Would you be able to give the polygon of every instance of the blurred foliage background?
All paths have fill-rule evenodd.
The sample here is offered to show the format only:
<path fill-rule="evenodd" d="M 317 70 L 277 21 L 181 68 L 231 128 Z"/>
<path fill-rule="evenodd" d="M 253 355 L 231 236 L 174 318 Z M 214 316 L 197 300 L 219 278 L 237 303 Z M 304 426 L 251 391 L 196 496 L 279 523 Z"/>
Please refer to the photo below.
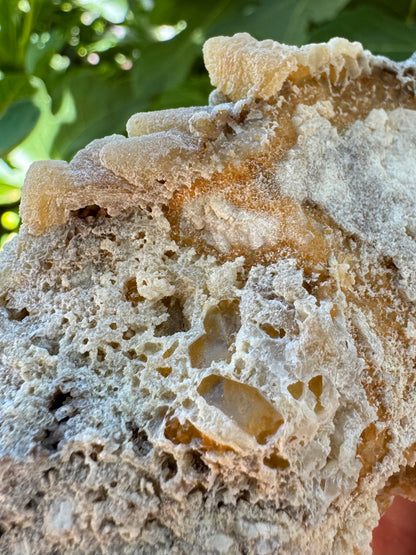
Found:
<path fill-rule="evenodd" d="M 47 158 L 71 159 L 75 152 L 95 138 L 114 133 L 124 133 L 126 120 L 134 112 L 182 106 L 206 104 L 211 89 L 201 56 L 202 43 L 210 36 L 246 31 L 259 39 L 271 38 L 284 43 L 299 45 L 310 42 L 326 41 L 334 35 L 360 41 L 375 53 L 399 60 L 408 58 L 416 49 L 416 0 L 210 0 L 203 2 L 192 0 L 0 0 L 0 247 L 16 233 L 19 227 L 18 206 L 25 172 L 32 161 Z"/>

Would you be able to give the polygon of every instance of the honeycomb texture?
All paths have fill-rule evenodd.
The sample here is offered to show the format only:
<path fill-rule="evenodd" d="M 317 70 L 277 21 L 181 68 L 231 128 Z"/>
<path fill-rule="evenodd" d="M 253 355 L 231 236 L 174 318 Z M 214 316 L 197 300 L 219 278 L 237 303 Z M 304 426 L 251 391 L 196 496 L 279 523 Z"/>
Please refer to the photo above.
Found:
<path fill-rule="evenodd" d="M 416 110 L 413 61 L 396 65 L 342 39 L 298 49 L 241 35 L 211 39 L 205 47 L 206 64 L 216 87 L 209 106 L 133 115 L 127 126 L 129 137 L 113 136 L 92 142 L 70 162 L 38 162 L 28 172 L 22 203 L 23 229 L 0 253 L 0 554 L 46 555 L 213 554 L 370 554 L 371 533 L 395 493 L 415 499 L 416 261 Z M 256 73 L 264 59 L 265 74 Z"/>

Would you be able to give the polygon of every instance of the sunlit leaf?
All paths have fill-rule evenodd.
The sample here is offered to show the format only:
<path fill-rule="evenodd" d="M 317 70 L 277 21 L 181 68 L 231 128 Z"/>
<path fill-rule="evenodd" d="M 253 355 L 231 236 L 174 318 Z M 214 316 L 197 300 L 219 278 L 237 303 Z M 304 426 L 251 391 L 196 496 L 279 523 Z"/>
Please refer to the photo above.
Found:
<path fill-rule="evenodd" d="M 156 25 L 167 24 L 174 25 L 180 20 L 186 21 L 189 28 L 211 25 L 223 17 L 230 4 L 236 4 L 236 0 L 213 0 L 209 2 L 197 2 L 194 0 L 182 0 L 178 2 L 175 0 L 154 1 L 154 7 L 149 14 L 149 19 L 150 23 Z M 248 0 L 239 0 L 240 6 L 243 7 L 248 3 Z"/>
<path fill-rule="evenodd" d="M 95 12 L 109 21 L 115 24 L 123 22 L 128 9 L 128 4 L 127 0 L 102 0 L 98 1 L 86 0 L 76 0 L 77 4 L 94 13 Z"/>
<path fill-rule="evenodd" d="M 43 83 L 39 79 L 36 83 L 36 92 L 32 99 L 40 111 L 40 115 L 33 130 L 28 135 L 8 156 L 8 160 L 15 168 L 11 173 L 7 171 L 7 166 L 0 164 L 0 181 L 14 185 L 23 183 L 24 174 L 31 162 L 50 158 L 52 154 L 52 146 L 61 126 L 65 123 L 74 121 L 75 117 L 75 112 L 72 100 L 69 94 L 65 94 L 62 102 L 57 112 L 54 115 L 51 110 L 51 100 Z"/>
<path fill-rule="evenodd" d="M 13 204 L 19 201 L 21 196 L 21 192 L 19 188 L 0 182 L 0 204 L 3 205 L 9 204 Z"/>

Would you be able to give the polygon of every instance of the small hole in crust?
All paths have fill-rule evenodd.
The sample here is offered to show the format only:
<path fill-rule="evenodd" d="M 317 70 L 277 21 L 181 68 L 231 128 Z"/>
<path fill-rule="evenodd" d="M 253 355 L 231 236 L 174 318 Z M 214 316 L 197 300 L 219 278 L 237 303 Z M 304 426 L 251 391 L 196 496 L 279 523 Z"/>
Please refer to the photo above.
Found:
<path fill-rule="evenodd" d="M 122 336 L 123 340 L 125 340 L 127 341 L 134 337 L 136 335 L 136 331 L 134 329 L 130 328 L 129 328 L 123 332 Z"/>
<path fill-rule="evenodd" d="M 142 302 L 146 299 L 138 293 L 137 282 L 134 276 L 125 282 L 124 287 L 124 293 L 126 300 L 130 302 L 133 307 L 137 307 L 139 302 Z"/>
<path fill-rule="evenodd" d="M 259 444 L 266 444 L 268 437 L 276 433 L 284 421 L 282 416 L 273 406 L 256 388 L 243 383 L 216 375 L 210 375 L 203 379 L 197 389 L 198 393 L 203 397 L 208 404 L 216 407 L 232 420 L 243 430 L 247 433 L 255 437 Z"/>
<path fill-rule="evenodd" d="M 168 481 L 175 477 L 178 471 L 178 466 L 176 461 L 172 454 L 166 453 L 163 460 L 162 465 L 162 478 L 164 481 Z"/>
<path fill-rule="evenodd" d="M 202 454 L 198 451 L 194 450 L 192 450 L 189 455 L 190 457 L 190 464 L 192 468 L 196 473 L 201 474 L 206 474 L 209 472 L 209 468 L 202 458 Z"/>
<path fill-rule="evenodd" d="M 72 399 L 72 397 L 70 393 L 63 393 L 61 389 L 57 387 L 57 389 L 51 398 L 49 404 L 49 410 L 50 412 L 54 412 L 65 405 L 66 404 Z"/>
<path fill-rule="evenodd" d="M 166 422 L 165 430 L 164 434 L 166 438 L 176 445 L 181 444 L 189 444 L 194 439 L 201 438 L 201 434 L 197 428 L 187 420 L 182 424 L 180 424 L 179 420 L 175 417 Z"/>
<path fill-rule="evenodd" d="M 150 342 L 146 342 L 143 347 L 143 349 L 149 356 L 153 355 L 161 350 L 163 346 L 161 343 Z M 142 355 L 145 356 L 147 361 L 147 355 Z"/>
<path fill-rule="evenodd" d="M 127 422 L 126 427 L 131 433 L 131 439 L 133 450 L 137 456 L 141 457 L 145 457 L 153 448 L 152 443 L 148 440 L 148 436 L 145 430 L 140 430 L 135 424 L 131 422 Z"/>
<path fill-rule="evenodd" d="M 80 219 L 84 219 L 90 221 L 97 219 L 100 217 L 109 217 L 106 209 L 99 206 L 95 204 L 89 205 L 84 207 L 77 210 L 71 211 L 71 215 L 75 217 Z"/>
<path fill-rule="evenodd" d="M 179 332 L 185 332 L 190 329 L 190 325 L 183 311 L 183 301 L 177 297 L 173 296 L 165 297 L 162 301 L 163 305 L 167 308 L 167 314 L 168 316 L 166 320 L 160 324 L 156 326 L 154 333 L 155 337 L 163 337 L 172 335 Z"/>
<path fill-rule="evenodd" d="M 205 334 L 200 337 L 189 346 L 189 352 L 191 364 L 194 368 L 207 368 L 214 362 L 218 362 L 223 360 L 228 361 L 231 356 L 232 347 L 241 325 L 239 306 L 239 302 L 224 300 L 219 303 L 218 306 L 211 307 L 207 312 L 204 321 Z"/>
<path fill-rule="evenodd" d="M 269 337 L 274 338 L 284 338 L 286 334 L 286 331 L 282 328 L 277 329 L 273 326 L 271 324 L 265 323 L 267 324 L 261 324 L 260 327 Z"/>
<path fill-rule="evenodd" d="M 289 461 L 283 457 L 275 453 L 273 453 L 268 456 L 264 457 L 263 462 L 264 464 L 270 468 L 278 470 L 283 470 L 289 467 L 290 465 Z"/>
<path fill-rule="evenodd" d="M 287 388 L 290 394 L 297 400 L 301 397 L 303 392 L 304 386 L 303 382 L 299 381 L 296 382 L 287 386 Z"/>
<path fill-rule="evenodd" d="M 319 375 L 314 377 L 310 380 L 308 385 L 311 392 L 315 395 L 316 399 L 316 403 L 314 409 L 314 413 L 318 414 L 324 410 L 320 400 L 323 389 L 323 379 L 321 375 Z"/>
<path fill-rule="evenodd" d="M 172 368 L 170 367 L 157 367 L 156 369 L 158 373 L 162 375 L 164 378 L 168 377 L 171 373 L 172 372 Z"/>
<path fill-rule="evenodd" d="M 315 395 L 318 399 L 321 396 L 323 388 L 323 384 L 322 377 L 323 376 L 319 375 L 314 377 L 309 381 L 309 388 Z"/>
<path fill-rule="evenodd" d="M 190 398 L 186 398 L 182 403 L 183 407 L 188 409 L 193 406 L 193 402 Z"/>
<path fill-rule="evenodd" d="M 103 485 L 99 486 L 97 490 L 90 490 L 89 493 L 88 497 L 90 497 L 92 503 L 97 503 L 105 501 L 108 497 L 108 492 L 107 490 Z"/>
<path fill-rule="evenodd" d="M 176 340 L 163 354 L 163 358 L 166 359 L 170 357 L 174 352 L 178 346 L 178 342 Z"/>
<path fill-rule="evenodd" d="M 28 315 L 29 317 L 29 312 L 25 307 L 20 310 L 9 308 L 6 307 L 7 312 L 10 320 L 21 321 L 23 321 Z"/>

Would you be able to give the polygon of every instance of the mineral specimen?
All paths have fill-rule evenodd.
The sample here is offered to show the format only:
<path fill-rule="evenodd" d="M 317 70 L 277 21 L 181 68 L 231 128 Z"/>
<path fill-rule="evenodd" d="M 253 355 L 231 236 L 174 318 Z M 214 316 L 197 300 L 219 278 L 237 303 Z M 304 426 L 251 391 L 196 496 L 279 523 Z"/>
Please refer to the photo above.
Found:
<path fill-rule="evenodd" d="M 343 39 L 297 48 L 240 35 L 208 39 L 203 51 L 214 87 L 209 106 L 133 115 L 127 125 L 128 137 L 115 135 L 92 142 L 69 163 L 57 161 L 35 162 L 27 174 L 22 201 L 23 230 L 0 255 L 0 473 L 0 553 L 40 555 L 153 554 L 369 554 L 372 530 L 394 494 L 415 498 L 416 392 L 416 136 L 415 61 L 393 63 Z"/>

